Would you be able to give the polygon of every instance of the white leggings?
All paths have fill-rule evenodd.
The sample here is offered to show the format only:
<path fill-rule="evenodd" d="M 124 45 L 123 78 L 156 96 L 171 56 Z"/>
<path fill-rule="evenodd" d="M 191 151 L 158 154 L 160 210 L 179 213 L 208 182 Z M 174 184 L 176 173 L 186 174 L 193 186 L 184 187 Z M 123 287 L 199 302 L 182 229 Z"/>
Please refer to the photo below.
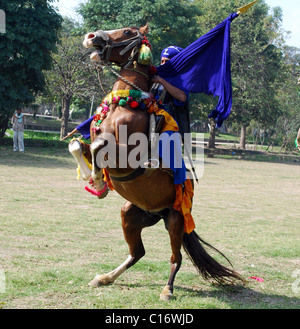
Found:
<path fill-rule="evenodd" d="M 24 152 L 24 146 L 23 131 L 14 131 L 13 138 L 13 150 L 16 151 Z"/>

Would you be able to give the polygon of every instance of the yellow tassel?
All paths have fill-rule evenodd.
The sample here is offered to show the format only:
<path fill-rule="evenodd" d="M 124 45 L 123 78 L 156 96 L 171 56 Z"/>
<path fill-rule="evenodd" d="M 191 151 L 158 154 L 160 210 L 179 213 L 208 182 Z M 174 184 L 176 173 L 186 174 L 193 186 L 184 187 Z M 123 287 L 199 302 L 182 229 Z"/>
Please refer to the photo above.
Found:
<path fill-rule="evenodd" d="M 117 96 L 122 97 L 128 97 L 129 95 L 129 90 L 117 90 L 113 91 L 109 94 L 111 94 L 111 97 Z"/>
<path fill-rule="evenodd" d="M 77 180 L 79 180 L 81 176 L 80 171 L 80 167 L 78 164 L 77 171 Z"/>
<path fill-rule="evenodd" d="M 138 62 L 143 65 L 150 65 L 152 62 L 153 57 L 152 56 L 151 50 L 147 45 L 143 44 L 142 45 L 139 53 Z"/>
<path fill-rule="evenodd" d="M 92 165 L 87 159 L 84 155 L 85 154 L 81 154 L 83 155 L 83 158 L 86 164 L 91 171 L 92 169 Z"/>

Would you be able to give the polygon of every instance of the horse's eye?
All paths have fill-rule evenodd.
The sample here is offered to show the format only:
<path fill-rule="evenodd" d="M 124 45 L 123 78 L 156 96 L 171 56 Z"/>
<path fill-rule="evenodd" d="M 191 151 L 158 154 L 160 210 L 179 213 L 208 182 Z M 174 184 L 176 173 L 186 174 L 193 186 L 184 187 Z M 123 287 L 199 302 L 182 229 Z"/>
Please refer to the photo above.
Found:
<path fill-rule="evenodd" d="M 129 30 L 125 30 L 123 33 L 127 35 L 130 35 L 131 32 Z"/>

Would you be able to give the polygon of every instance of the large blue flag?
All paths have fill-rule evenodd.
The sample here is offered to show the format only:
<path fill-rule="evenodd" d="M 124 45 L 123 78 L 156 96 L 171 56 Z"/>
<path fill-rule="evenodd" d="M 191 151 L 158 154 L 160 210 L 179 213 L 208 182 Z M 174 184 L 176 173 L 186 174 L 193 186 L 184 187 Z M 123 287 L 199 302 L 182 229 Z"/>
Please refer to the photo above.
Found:
<path fill-rule="evenodd" d="M 192 93 L 205 93 L 209 95 L 219 96 L 218 104 L 214 110 L 210 113 L 209 117 L 213 117 L 217 121 L 217 125 L 220 126 L 230 113 L 232 102 L 231 69 L 230 68 L 230 25 L 233 19 L 237 17 L 238 13 L 233 13 L 221 23 L 206 34 L 202 36 L 164 64 L 157 68 L 158 74 L 170 83 L 182 90 Z"/>

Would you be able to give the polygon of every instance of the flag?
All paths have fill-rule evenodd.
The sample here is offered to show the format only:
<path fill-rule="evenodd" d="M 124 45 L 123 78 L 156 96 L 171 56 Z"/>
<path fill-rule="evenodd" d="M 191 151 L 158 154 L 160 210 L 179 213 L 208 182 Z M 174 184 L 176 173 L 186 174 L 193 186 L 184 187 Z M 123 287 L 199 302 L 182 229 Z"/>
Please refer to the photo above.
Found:
<path fill-rule="evenodd" d="M 77 131 L 82 134 L 82 135 L 85 139 L 89 139 L 90 137 L 90 127 L 92 120 L 93 122 L 94 116 L 92 116 L 76 127 Z"/>
<path fill-rule="evenodd" d="M 157 68 L 157 74 L 176 87 L 190 93 L 204 93 L 215 96 L 219 96 L 218 104 L 214 110 L 212 110 L 209 116 L 213 118 L 217 121 L 217 126 L 221 126 L 223 122 L 228 116 L 230 112 L 232 103 L 231 69 L 230 64 L 230 25 L 233 19 L 239 16 L 237 13 L 233 13 L 213 29 L 195 41 L 164 64 Z"/>

